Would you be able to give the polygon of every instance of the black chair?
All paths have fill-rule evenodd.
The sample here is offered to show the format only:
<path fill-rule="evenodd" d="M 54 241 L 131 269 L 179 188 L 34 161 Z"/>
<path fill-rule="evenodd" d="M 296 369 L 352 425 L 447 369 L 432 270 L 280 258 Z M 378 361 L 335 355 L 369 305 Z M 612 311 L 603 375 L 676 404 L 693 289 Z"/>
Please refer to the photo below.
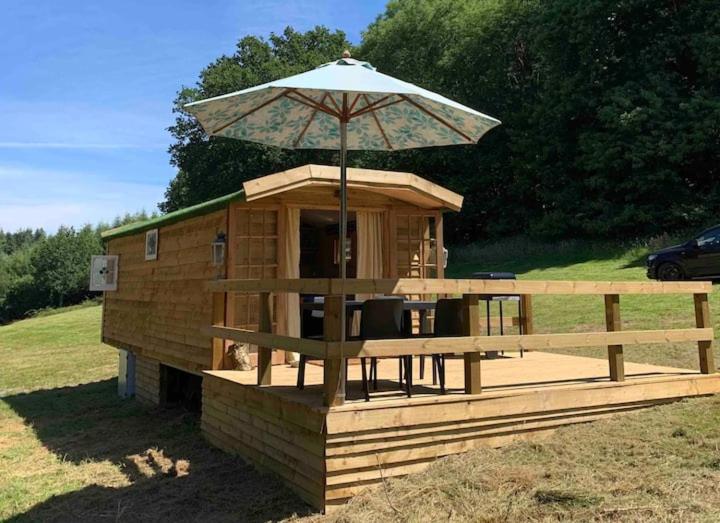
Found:
<path fill-rule="evenodd" d="M 461 298 L 446 298 L 444 299 L 438 299 L 436 303 L 433 336 L 438 337 L 456 337 L 464 335 L 464 310 Z M 433 385 L 439 380 L 441 393 L 445 395 L 445 354 L 432 354 L 433 368 Z"/>
<path fill-rule="evenodd" d="M 382 339 L 398 339 L 404 337 L 403 310 L 404 299 L 400 297 L 384 297 L 367 300 L 362 304 L 359 336 L 353 339 L 363 340 Z M 412 383 L 412 356 L 401 356 L 400 361 L 400 386 L 402 386 L 403 378 L 403 370 L 405 375 L 406 393 L 410 398 Z M 369 385 L 366 366 L 367 359 L 363 357 L 361 361 L 362 383 L 365 400 L 369 402 Z M 370 379 L 373 383 L 373 387 L 377 390 L 378 370 L 377 357 L 371 357 L 370 362 Z"/>
<path fill-rule="evenodd" d="M 301 311 L 301 337 L 311 339 L 322 340 L 324 336 L 324 310 L 312 310 L 304 307 Z M 297 381 L 296 385 L 298 389 L 303 390 L 304 388 L 306 365 L 310 357 L 304 354 L 300 354 L 298 369 Z M 308 297 L 303 300 L 307 302 L 315 302 L 322 301 L 322 298 L 312 297 Z M 347 360 L 345 360 L 345 382 L 347 387 Z"/>

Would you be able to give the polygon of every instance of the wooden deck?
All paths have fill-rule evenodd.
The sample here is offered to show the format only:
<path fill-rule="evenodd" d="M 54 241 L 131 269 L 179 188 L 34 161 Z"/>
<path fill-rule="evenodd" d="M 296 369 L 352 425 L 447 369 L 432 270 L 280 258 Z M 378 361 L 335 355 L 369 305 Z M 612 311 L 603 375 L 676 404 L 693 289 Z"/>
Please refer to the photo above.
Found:
<path fill-rule="evenodd" d="M 257 371 L 207 371 L 204 379 L 203 430 L 212 443 L 279 474 L 301 496 L 319 509 L 330 509 L 366 488 L 376 486 L 385 478 L 421 471 L 438 457 L 465 452 L 482 445 L 500 446 L 516 439 L 545 434 L 560 426 L 588 421 L 684 398 L 720 392 L 720 375 L 652 365 L 625 363 L 625 381 L 610 381 L 607 360 L 529 351 L 522 359 L 517 352 L 497 359 L 482 359 L 482 394 L 464 394 L 464 359 L 447 359 L 447 394 L 442 396 L 432 382 L 430 358 L 426 359 L 425 380 L 418 379 L 419 358 L 415 358 L 413 398 L 409 398 L 397 387 L 398 367 L 396 358 L 379 361 L 379 390 L 371 393 L 371 402 L 362 400 L 359 365 L 350 365 L 346 403 L 335 407 L 323 406 L 323 369 L 320 363 L 307 365 L 305 391 L 295 388 L 297 370 L 285 365 L 273 366 L 273 385 L 257 387 Z"/>
<path fill-rule="evenodd" d="M 526 352 L 522 358 L 516 353 L 491 359 L 482 358 L 483 396 L 496 393 L 510 394 L 518 392 L 525 392 L 592 385 L 610 384 L 606 360 L 533 351 Z M 349 364 L 349 381 L 346 399 L 347 409 L 355 410 L 380 404 L 385 406 L 391 401 L 406 404 L 429 399 L 436 401 L 457 401 L 456 395 L 462 395 L 462 400 L 467 400 L 464 390 L 464 363 L 462 358 L 448 358 L 446 373 L 447 395 L 439 395 L 439 385 L 432 385 L 432 372 L 430 358 L 425 359 L 425 379 L 419 379 L 419 357 L 414 359 L 414 385 L 411 399 L 398 386 L 398 358 L 379 359 L 379 376 L 378 391 L 371 390 L 371 400 L 367 403 L 362 396 L 360 366 L 356 361 Z M 298 402 L 324 410 L 322 399 L 323 369 L 321 360 L 306 365 L 305 390 L 298 390 L 296 386 L 297 370 L 287 365 L 273 365 L 273 385 L 262 390 L 284 397 L 287 401 Z M 685 378 L 699 374 L 696 370 L 682 369 L 644 364 L 626 363 L 626 382 L 653 379 Z M 253 387 L 257 382 L 257 371 L 215 371 L 207 373 L 230 381 Z"/>

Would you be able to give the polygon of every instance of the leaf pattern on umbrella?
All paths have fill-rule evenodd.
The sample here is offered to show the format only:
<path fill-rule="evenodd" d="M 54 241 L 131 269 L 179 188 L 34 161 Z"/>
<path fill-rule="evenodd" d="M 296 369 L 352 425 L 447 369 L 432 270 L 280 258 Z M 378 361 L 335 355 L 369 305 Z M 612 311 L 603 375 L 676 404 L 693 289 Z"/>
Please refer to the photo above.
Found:
<path fill-rule="evenodd" d="M 239 139 L 288 148 L 340 149 L 340 127 L 338 119 L 303 102 L 302 95 L 333 110 L 342 105 L 343 92 L 330 92 L 319 89 L 295 89 L 278 87 L 269 84 L 248 90 L 186 106 L 187 111 L 195 116 L 209 133 Z M 347 127 L 349 149 L 384 150 L 475 143 L 489 130 L 497 125 L 498 121 L 419 88 L 419 93 L 407 94 L 372 92 L 347 92 L 347 103 L 352 106 L 352 112 L 356 113 L 376 103 L 377 108 L 351 118 Z"/>

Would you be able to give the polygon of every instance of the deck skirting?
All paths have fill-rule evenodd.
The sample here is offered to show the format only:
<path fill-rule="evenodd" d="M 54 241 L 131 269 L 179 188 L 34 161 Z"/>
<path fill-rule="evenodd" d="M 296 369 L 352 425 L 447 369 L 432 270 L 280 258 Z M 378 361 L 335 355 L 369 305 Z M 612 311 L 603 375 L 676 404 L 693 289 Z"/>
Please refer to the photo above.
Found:
<path fill-rule="evenodd" d="M 654 367 L 666 371 L 632 376 L 625 382 L 604 381 L 539 387 L 504 387 L 477 394 L 421 395 L 417 397 L 348 402 L 344 406 L 327 408 L 314 399 L 312 387 L 301 393 L 289 385 L 265 387 L 244 383 L 241 374 L 228 371 L 208 371 L 204 375 L 202 429 L 209 442 L 277 475 L 306 501 L 319 510 L 331 510 L 366 489 L 378 486 L 385 479 L 422 471 L 438 458 L 466 452 L 483 446 L 498 447 L 520 439 L 543 437 L 559 427 L 596 420 L 690 397 L 720 393 L 720 374 L 705 375 L 688 371 L 668 373 L 666 368 Z M 593 360 L 571 356 L 547 355 L 552 358 L 581 365 Z"/>

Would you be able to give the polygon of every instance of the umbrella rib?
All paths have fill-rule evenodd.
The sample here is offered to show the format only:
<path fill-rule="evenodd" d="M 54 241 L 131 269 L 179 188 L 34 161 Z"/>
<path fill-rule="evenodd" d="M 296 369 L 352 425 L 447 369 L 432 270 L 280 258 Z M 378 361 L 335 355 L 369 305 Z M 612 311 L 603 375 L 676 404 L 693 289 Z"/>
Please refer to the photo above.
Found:
<path fill-rule="evenodd" d="M 314 108 L 312 113 L 306 124 L 299 135 L 293 143 L 294 149 L 300 143 L 315 117 L 319 109 Z M 322 104 L 328 95 L 327 91 L 321 99 L 320 102 Z"/>
<path fill-rule="evenodd" d="M 342 116 L 338 113 L 335 113 L 331 108 L 326 105 L 322 105 L 317 102 L 311 98 L 296 90 L 292 88 L 291 93 L 300 97 L 300 100 L 290 96 L 289 97 L 289 93 L 285 93 L 285 97 L 297 103 L 301 103 L 312 108 L 315 108 L 332 116 L 339 118 Z"/>
<path fill-rule="evenodd" d="M 355 98 L 351 104 L 348 110 L 348 113 L 352 113 L 353 110 L 355 106 L 359 100 L 361 96 L 360 94 L 357 94 Z M 366 95 L 364 94 L 362 95 L 368 104 L 369 104 L 369 102 Z"/>
<path fill-rule="evenodd" d="M 405 95 L 400 95 L 400 97 L 426 114 L 430 116 L 438 121 L 450 129 L 472 143 L 476 142 L 466 134 L 459 130 L 451 124 L 439 116 L 435 114 L 411 99 Z"/>
<path fill-rule="evenodd" d="M 370 107 L 366 106 L 360 109 L 354 113 L 349 116 L 353 118 L 367 113 L 375 111 L 400 103 L 404 101 L 403 99 L 398 99 L 379 106 L 378 107 L 377 103 L 371 106 Z M 389 96 L 385 98 L 386 100 Z"/>
<path fill-rule="evenodd" d="M 379 99 L 374 102 L 359 109 L 356 112 L 349 115 L 351 118 L 363 113 L 373 110 L 380 104 L 395 95 L 393 94 L 389 94 Z"/>
<path fill-rule="evenodd" d="M 370 111 L 371 114 L 389 150 L 393 150 L 392 145 L 388 139 L 382 127 L 375 111 Z M 369 105 L 369 101 L 367 95 L 363 94 L 366 103 Z"/>
<path fill-rule="evenodd" d="M 342 114 L 342 110 L 338 105 L 333 96 L 331 95 L 326 91 L 325 95 L 328 96 L 329 96 L 330 100 L 335 108 L 338 114 Z"/>
<path fill-rule="evenodd" d="M 286 95 L 289 90 L 286 89 L 281 93 L 276 96 L 257 106 L 243 114 L 209 133 L 209 134 L 214 135 L 232 125 L 243 119 L 253 113 L 272 103 L 282 97 Z"/>

